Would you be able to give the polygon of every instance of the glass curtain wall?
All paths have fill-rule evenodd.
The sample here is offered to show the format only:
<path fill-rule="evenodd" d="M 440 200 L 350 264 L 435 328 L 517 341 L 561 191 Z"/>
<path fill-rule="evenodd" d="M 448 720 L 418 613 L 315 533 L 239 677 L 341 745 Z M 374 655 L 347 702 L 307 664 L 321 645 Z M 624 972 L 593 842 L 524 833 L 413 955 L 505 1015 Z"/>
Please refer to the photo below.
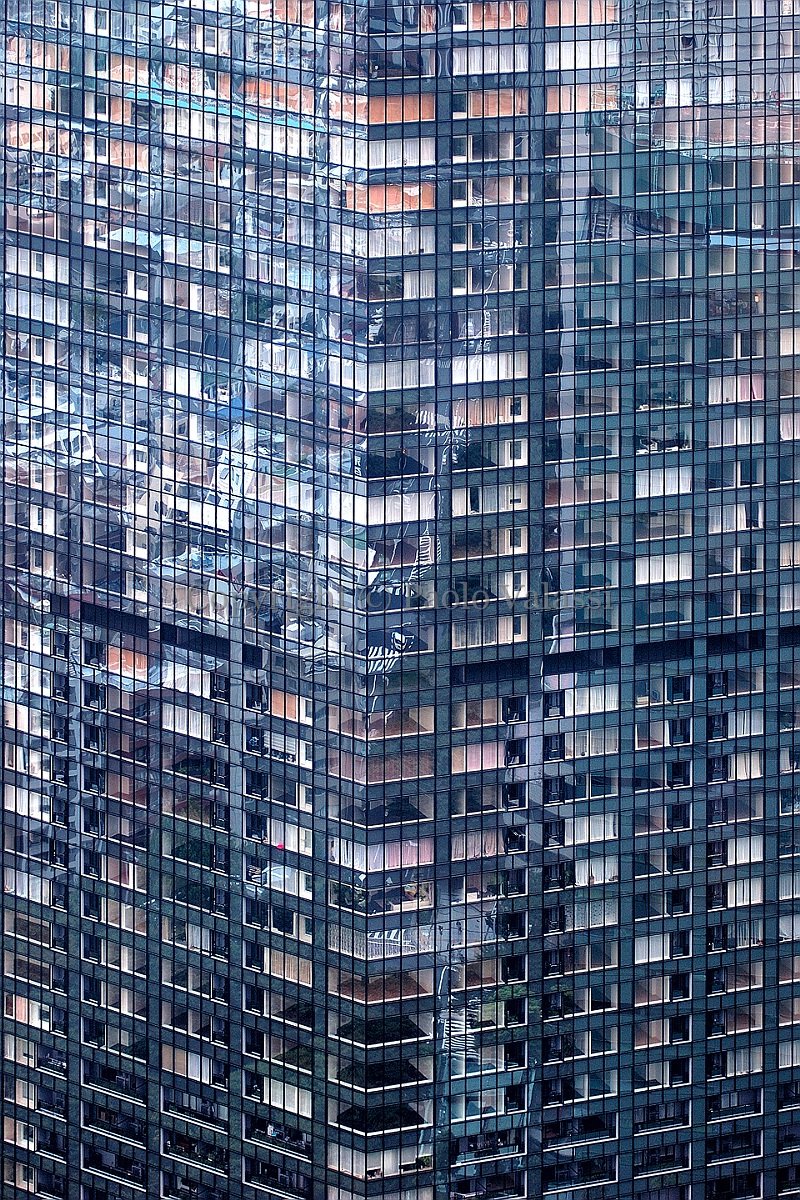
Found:
<path fill-rule="evenodd" d="M 762 1200 L 799 1194 L 800 913 L 795 685 L 800 686 L 794 443 L 800 435 L 795 231 L 799 226 L 794 1 L 471 0 L 464 4 L 241 0 L 97 7 L 55 0 L 10 0 L 3 25 L 3 1006 L 3 1194 L 73 1200 L 456 1200 L 461 1197 L 597 1200 Z"/>

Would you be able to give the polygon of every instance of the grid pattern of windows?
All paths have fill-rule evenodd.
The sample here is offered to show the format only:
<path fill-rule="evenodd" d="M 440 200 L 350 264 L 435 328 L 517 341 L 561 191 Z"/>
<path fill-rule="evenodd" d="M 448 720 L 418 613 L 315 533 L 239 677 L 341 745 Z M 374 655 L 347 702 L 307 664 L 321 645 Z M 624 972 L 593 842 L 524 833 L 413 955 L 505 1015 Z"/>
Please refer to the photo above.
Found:
<path fill-rule="evenodd" d="M 795 1 L 470 0 L 453 4 L 375 0 L 176 0 L 175 4 L 9 0 L 3 17 L 2 477 L 3 1194 L 71 1200 L 460 1200 L 762 1200 L 800 1195 L 800 941 L 799 786 L 800 596 L 800 501 L 793 443 L 800 440 L 799 195 Z"/>
<path fill-rule="evenodd" d="M 794 1196 L 800 1181 L 791 1130 L 799 1095 L 794 1054 L 796 917 L 793 752 L 798 617 L 793 580 L 795 393 L 795 166 L 786 146 L 794 140 L 793 4 L 556 3 L 545 6 L 543 574 L 551 601 L 543 613 L 542 1138 L 542 1192 L 549 1197 L 685 1200 Z"/>
<path fill-rule="evenodd" d="M 541 308 L 541 242 L 532 215 L 531 160 L 543 161 L 531 97 L 531 16 L 527 0 L 444 6 L 285 0 L 91 6 L 41 0 L 11 0 L 4 28 L 4 720 L 4 1193 L 70 1200 L 293 1200 L 528 1195 L 533 1146 L 528 1131 L 534 1051 L 529 784 L 529 612 L 531 476 L 531 448 L 532 292 Z"/>

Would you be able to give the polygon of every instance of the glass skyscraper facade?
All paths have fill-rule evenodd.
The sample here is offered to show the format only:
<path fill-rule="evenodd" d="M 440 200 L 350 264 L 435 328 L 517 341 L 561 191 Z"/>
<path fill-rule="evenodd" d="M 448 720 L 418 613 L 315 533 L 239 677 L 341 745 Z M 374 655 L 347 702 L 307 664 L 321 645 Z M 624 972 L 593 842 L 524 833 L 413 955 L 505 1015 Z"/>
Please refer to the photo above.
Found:
<path fill-rule="evenodd" d="M 765 1200 L 800 1197 L 800 861 L 800 466 L 800 8 L 795 0 L 525 0 L 390 4 L 387 0 L 227 0 L 99 6 L 55 0 L 8 0 L 2 39 L 3 916 L 2 1197 L 66 1200 L 512 1200 Z"/>

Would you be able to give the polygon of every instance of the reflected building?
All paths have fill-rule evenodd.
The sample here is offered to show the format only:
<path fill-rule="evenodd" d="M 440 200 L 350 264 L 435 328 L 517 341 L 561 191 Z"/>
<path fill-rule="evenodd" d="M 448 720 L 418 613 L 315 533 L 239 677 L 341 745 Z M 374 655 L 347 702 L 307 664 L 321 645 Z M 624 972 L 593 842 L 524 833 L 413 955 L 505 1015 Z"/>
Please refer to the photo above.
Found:
<path fill-rule="evenodd" d="M 11 0 L 4 18 L 3 251 L 3 1190 L 10 1200 L 378 1200 L 767 1200 L 800 1196 L 800 921 L 793 816 L 799 812 L 799 647 L 800 387 L 797 267 L 800 13 L 793 0 L 472 0 L 461 4 L 262 0 L 104 6 Z"/>

